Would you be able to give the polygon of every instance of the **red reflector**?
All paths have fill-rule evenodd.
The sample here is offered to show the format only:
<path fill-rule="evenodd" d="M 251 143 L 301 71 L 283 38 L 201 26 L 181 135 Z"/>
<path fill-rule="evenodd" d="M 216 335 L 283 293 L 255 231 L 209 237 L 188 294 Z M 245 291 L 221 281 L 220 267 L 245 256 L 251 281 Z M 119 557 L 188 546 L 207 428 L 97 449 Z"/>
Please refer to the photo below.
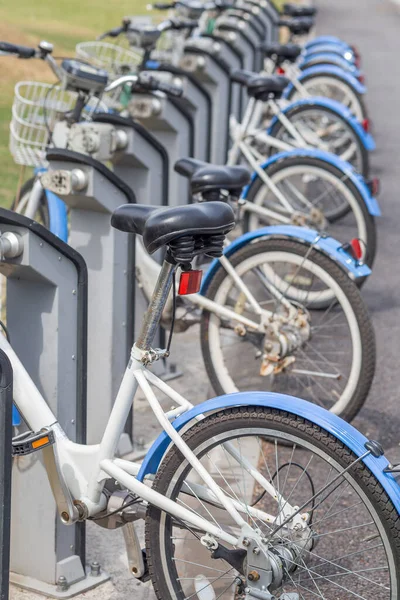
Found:
<path fill-rule="evenodd" d="M 379 178 L 376 177 L 371 179 L 366 182 L 369 190 L 372 196 L 376 197 L 379 194 L 380 190 L 380 182 Z"/>
<path fill-rule="evenodd" d="M 202 274 L 202 270 L 191 270 L 189 271 L 183 271 L 181 274 L 178 292 L 179 295 L 186 295 L 195 293 L 199 292 L 201 286 Z"/>
<path fill-rule="evenodd" d="M 355 238 L 350 241 L 350 245 L 352 250 L 353 257 L 358 261 L 362 260 L 363 254 L 361 243 L 359 239 Z"/>
<path fill-rule="evenodd" d="M 360 83 L 364 85 L 365 83 L 365 78 L 364 74 L 360 74 L 357 78 Z"/>
<path fill-rule="evenodd" d="M 379 194 L 380 190 L 380 182 L 379 178 L 376 177 L 371 180 L 371 192 L 373 196 L 377 196 Z"/>
<path fill-rule="evenodd" d="M 285 75 L 285 70 L 281 67 L 277 67 L 276 72 L 276 74 L 281 75 Z"/>
<path fill-rule="evenodd" d="M 365 132 L 368 133 L 370 132 L 370 123 L 369 119 L 364 119 L 362 122 L 362 126 Z"/>

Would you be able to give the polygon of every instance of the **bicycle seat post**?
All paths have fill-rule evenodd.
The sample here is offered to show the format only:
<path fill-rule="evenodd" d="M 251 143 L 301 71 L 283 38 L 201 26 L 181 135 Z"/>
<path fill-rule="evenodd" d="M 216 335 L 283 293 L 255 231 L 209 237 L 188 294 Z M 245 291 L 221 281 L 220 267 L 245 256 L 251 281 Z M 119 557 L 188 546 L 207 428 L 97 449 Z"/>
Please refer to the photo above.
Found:
<path fill-rule="evenodd" d="M 164 307 L 171 289 L 174 274 L 176 265 L 172 258 L 168 254 L 163 263 L 157 282 L 148 307 L 144 316 L 141 331 L 135 345 L 140 350 L 144 352 L 149 351 L 159 325 Z"/>

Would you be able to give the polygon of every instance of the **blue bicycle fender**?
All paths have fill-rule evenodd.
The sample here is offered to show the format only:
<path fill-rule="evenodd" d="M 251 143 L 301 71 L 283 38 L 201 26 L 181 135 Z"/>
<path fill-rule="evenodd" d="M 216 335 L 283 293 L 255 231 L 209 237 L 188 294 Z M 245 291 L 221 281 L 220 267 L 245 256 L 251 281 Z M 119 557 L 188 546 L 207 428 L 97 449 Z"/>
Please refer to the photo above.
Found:
<path fill-rule="evenodd" d="M 355 56 L 346 56 L 346 54 L 350 55 L 350 51 L 345 51 L 347 50 L 340 51 L 328 49 L 325 45 L 324 47 L 318 48 L 319 47 L 309 49 L 306 53 L 303 54 L 303 62 L 309 61 L 319 57 L 328 55 L 331 57 L 339 57 L 340 61 L 344 61 L 352 68 L 358 68 L 355 62 Z"/>
<path fill-rule="evenodd" d="M 68 242 L 68 221 L 67 208 L 64 202 L 53 193 L 45 189 L 45 192 L 48 205 L 49 215 L 49 230 L 63 241 Z M 35 175 L 48 171 L 43 167 L 39 167 L 34 170 Z"/>
<path fill-rule="evenodd" d="M 64 202 L 52 192 L 45 190 L 49 211 L 49 230 L 58 237 L 65 242 L 68 242 L 68 225 L 67 208 Z"/>
<path fill-rule="evenodd" d="M 373 216 L 381 216 L 380 208 L 377 199 L 371 195 L 370 191 L 363 177 L 357 173 L 351 165 L 333 154 L 316 149 L 297 149 L 289 151 L 277 153 L 259 166 L 263 169 L 276 162 L 282 159 L 298 156 L 305 156 L 320 159 L 343 171 L 346 175 L 357 188 L 361 195 L 365 203 L 369 213 Z M 251 182 L 243 190 L 241 198 L 246 199 L 252 184 L 259 176 L 255 171 L 252 175 Z"/>
<path fill-rule="evenodd" d="M 12 426 L 17 427 L 21 425 L 22 420 L 17 408 L 16 407 L 13 403 L 12 412 Z"/>
<path fill-rule="evenodd" d="M 347 46 L 329 43 L 318 42 L 319 43 L 305 49 L 302 55 L 307 55 L 323 53 L 327 52 L 337 54 L 343 59 L 353 64 L 355 64 L 357 60 L 357 57 L 353 50 Z"/>
<path fill-rule="evenodd" d="M 328 108 L 340 115 L 343 119 L 347 120 L 356 134 L 358 135 L 366 150 L 371 151 L 375 150 L 376 146 L 372 135 L 366 132 L 365 131 L 361 124 L 348 108 L 336 101 L 322 97 L 313 97 L 309 98 L 304 98 L 296 100 L 285 107 L 282 111 L 284 115 L 291 109 L 301 105 L 319 106 Z M 266 132 L 270 134 L 274 126 L 278 120 L 278 116 L 274 116 Z"/>
<path fill-rule="evenodd" d="M 253 231 L 247 233 L 235 239 L 229 246 L 224 249 L 224 255 L 228 258 L 235 254 L 240 249 L 257 239 L 268 237 L 273 238 L 288 238 L 307 243 L 312 244 L 319 250 L 331 257 L 335 262 L 339 263 L 342 268 L 356 278 L 369 276 L 371 272 L 370 268 L 366 265 L 360 265 L 344 251 L 340 242 L 329 236 L 322 237 L 320 233 L 314 230 L 303 227 L 288 225 L 272 225 Z M 214 259 L 203 276 L 202 284 L 199 294 L 205 295 L 209 286 L 217 271 L 222 268 L 218 259 Z"/>
<path fill-rule="evenodd" d="M 329 43 L 337 45 L 342 45 L 347 47 L 351 49 L 351 46 L 346 42 L 339 38 L 335 36 L 331 36 L 328 35 L 324 36 L 318 36 L 307 42 L 304 47 L 309 48 L 313 46 L 314 45 L 322 43 Z"/>
<path fill-rule="evenodd" d="M 320 53 L 319 56 L 319 64 L 324 64 L 324 60 L 326 60 L 328 64 L 333 62 L 337 66 L 341 68 L 346 71 L 351 72 L 355 77 L 359 77 L 362 73 L 356 67 L 338 55 L 334 53 Z M 307 54 L 299 64 L 299 68 L 305 68 L 309 66 L 313 66 L 311 63 L 313 58 L 316 56 L 307 56 Z"/>
<path fill-rule="evenodd" d="M 316 405 L 291 396 L 269 392 L 242 392 L 218 397 L 207 401 L 196 406 L 172 422 L 173 427 L 178 431 L 180 430 L 198 416 L 229 408 L 234 408 L 245 406 L 264 407 L 283 410 L 305 419 L 327 431 L 340 441 L 359 458 L 366 453 L 365 443 L 369 440 L 351 425 L 335 415 Z M 362 460 L 385 490 L 391 499 L 398 512 L 400 512 L 400 488 L 393 475 L 383 472 L 390 464 L 384 456 L 378 458 L 368 455 Z M 142 482 L 146 475 L 155 473 L 171 441 L 168 435 L 164 431 L 152 445 L 143 462 L 137 477 Z"/>
<path fill-rule="evenodd" d="M 344 81 L 359 94 L 366 94 L 366 86 L 364 85 L 350 73 L 345 71 L 338 67 L 333 65 L 316 65 L 303 70 L 297 78 L 300 82 L 309 75 L 322 75 L 326 74 L 340 77 Z M 284 98 L 288 98 L 293 88 L 293 83 L 290 83 L 285 89 L 283 96 Z"/>
<path fill-rule="evenodd" d="M 145 68 L 151 70 L 158 70 L 160 67 L 161 62 L 154 60 L 148 60 L 146 63 Z"/>

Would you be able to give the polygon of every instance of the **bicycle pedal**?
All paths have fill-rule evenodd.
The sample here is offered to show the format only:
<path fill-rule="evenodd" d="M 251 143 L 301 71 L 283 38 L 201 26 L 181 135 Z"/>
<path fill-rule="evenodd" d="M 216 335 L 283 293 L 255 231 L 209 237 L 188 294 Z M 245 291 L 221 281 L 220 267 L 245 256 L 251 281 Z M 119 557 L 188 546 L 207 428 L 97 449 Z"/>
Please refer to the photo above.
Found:
<path fill-rule="evenodd" d="M 54 444 L 54 435 L 52 431 L 44 431 L 36 433 L 29 431 L 12 438 L 12 455 L 13 457 L 29 455 L 50 445 Z"/>

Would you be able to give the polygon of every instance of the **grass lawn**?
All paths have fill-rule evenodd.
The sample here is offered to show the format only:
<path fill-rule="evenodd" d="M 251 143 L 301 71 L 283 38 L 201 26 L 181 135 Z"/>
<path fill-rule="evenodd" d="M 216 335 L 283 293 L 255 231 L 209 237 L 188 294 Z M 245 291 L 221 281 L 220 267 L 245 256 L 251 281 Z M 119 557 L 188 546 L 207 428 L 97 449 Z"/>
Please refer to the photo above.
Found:
<path fill-rule="evenodd" d="M 54 56 L 73 56 L 75 47 L 78 42 L 92 40 L 100 33 L 119 24 L 124 15 L 145 14 L 148 0 L 56 0 L 10 0 L 0 3 L 0 40 L 34 47 L 42 39 L 54 43 Z M 22 60 L 0 55 L 0 159 L 2 167 L 0 181 L 0 206 L 9 206 L 14 196 L 21 168 L 15 165 L 8 149 L 9 137 L 9 126 L 14 86 L 20 80 L 52 81 L 52 75 L 47 65 L 39 60 Z M 25 179 L 29 177 L 29 171 L 23 174 Z M 281 4 L 283 0 L 276 0 Z"/>
<path fill-rule="evenodd" d="M 124 15 L 145 13 L 146 0 L 59 0 L 55 2 L 51 0 L 11 0 L 0 4 L 0 40 L 34 46 L 43 38 L 55 45 L 54 56 L 73 56 L 75 47 L 78 42 L 94 39 L 98 34 L 119 24 Z M 52 81 L 52 73 L 46 64 L 38 60 L 22 60 L 0 55 L 0 160 L 1 164 L 0 191 L 0 206 L 9 206 L 14 196 L 21 167 L 15 165 L 8 149 L 9 139 L 9 126 L 14 86 L 20 80 Z M 29 176 L 28 169 L 25 178 Z"/>

